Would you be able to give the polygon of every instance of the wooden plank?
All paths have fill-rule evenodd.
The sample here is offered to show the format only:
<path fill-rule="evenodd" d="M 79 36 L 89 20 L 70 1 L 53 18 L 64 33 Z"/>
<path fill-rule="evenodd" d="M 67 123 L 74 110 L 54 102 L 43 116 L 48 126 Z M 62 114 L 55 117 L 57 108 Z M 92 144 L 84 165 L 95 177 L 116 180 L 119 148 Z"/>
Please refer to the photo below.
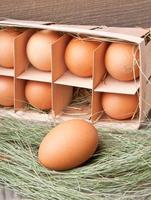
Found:
<path fill-rule="evenodd" d="M 88 0 L 59 0 L 61 1 L 53 0 L 26 0 L 22 1 L 18 0 L 4 0 L 0 5 L 0 17 L 7 17 L 21 19 L 46 20 L 55 21 L 61 23 L 80 24 L 97 25 L 120 26 L 136 26 L 151 27 L 151 13 L 150 15 L 151 1 L 149 0 L 143 0 L 145 1 L 137 0 L 107 0 L 109 1 L 103 0 L 92 0 L 94 1 Z"/>

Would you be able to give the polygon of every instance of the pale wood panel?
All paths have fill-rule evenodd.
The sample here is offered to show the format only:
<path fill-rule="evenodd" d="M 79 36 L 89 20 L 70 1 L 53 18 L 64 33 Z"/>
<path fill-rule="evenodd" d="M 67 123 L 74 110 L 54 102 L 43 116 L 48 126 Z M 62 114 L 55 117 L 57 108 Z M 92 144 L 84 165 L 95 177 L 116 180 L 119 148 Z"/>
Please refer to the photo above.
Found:
<path fill-rule="evenodd" d="M 0 16 L 4 16 L 13 18 L 22 19 L 48 20 L 62 23 L 85 24 L 117 26 L 142 26 L 147 27 L 151 26 L 151 0 L 106 0 L 48 0 L 0 0 Z"/>

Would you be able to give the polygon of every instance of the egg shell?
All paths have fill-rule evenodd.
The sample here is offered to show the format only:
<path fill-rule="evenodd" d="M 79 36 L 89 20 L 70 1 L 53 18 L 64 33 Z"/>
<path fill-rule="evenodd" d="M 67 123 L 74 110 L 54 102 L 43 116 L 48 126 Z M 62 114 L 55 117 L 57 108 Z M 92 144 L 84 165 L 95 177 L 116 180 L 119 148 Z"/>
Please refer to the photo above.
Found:
<path fill-rule="evenodd" d="M 92 77 L 93 63 L 94 50 L 98 47 L 100 43 L 99 42 L 82 40 L 83 39 L 77 39 L 75 38 L 71 40 L 68 45 L 65 52 L 65 62 L 69 70 L 74 74 L 80 77 Z"/>
<path fill-rule="evenodd" d="M 0 30 L 0 64 L 2 67 L 9 68 L 13 68 L 14 66 L 13 67 L 14 53 L 14 41 L 16 37 L 20 34 L 20 32 L 14 29 L 3 29 L 5 30 Z"/>
<path fill-rule="evenodd" d="M 133 67 L 135 50 L 136 52 L 136 56 L 135 56 L 138 63 L 139 63 L 139 50 L 138 50 L 136 45 L 123 43 L 112 43 L 108 48 L 105 57 L 105 63 L 108 73 L 114 78 L 121 81 L 129 81 L 139 77 L 139 68 L 137 64 L 135 62 L 135 65 Z"/>
<path fill-rule="evenodd" d="M 34 81 L 27 81 L 25 88 L 25 95 L 28 101 L 33 107 L 43 110 L 49 110 L 51 107 L 51 84 L 49 83 Z"/>
<path fill-rule="evenodd" d="M 27 44 L 27 49 L 26 47 L 27 55 L 27 56 L 31 64 L 36 68 L 43 71 L 51 71 L 51 46 L 58 38 L 59 40 L 60 34 L 58 33 L 53 31 L 47 30 L 41 30 L 32 35 Z"/>
<path fill-rule="evenodd" d="M 94 126 L 87 122 L 83 120 L 79 119 L 74 119 L 72 120 L 68 120 L 57 126 L 48 133 L 44 138 L 40 145 L 39 149 L 38 156 L 40 163 L 46 167 L 47 168 L 54 170 L 66 170 L 74 168 L 80 165 L 86 161 L 92 156 L 96 149 L 98 144 L 98 136 L 97 131 Z"/>
<path fill-rule="evenodd" d="M 6 106 L 13 106 L 14 104 L 14 93 L 13 86 L 14 82 L 12 77 L 10 77 L 0 76 L 0 105 L 8 107 Z"/>
<path fill-rule="evenodd" d="M 107 115 L 114 119 L 121 120 L 128 119 L 132 117 L 133 115 L 137 110 L 139 101 L 138 102 L 138 97 L 137 93 L 136 95 L 118 94 L 112 93 L 104 93 L 102 96 L 102 105 L 103 109 Z"/>

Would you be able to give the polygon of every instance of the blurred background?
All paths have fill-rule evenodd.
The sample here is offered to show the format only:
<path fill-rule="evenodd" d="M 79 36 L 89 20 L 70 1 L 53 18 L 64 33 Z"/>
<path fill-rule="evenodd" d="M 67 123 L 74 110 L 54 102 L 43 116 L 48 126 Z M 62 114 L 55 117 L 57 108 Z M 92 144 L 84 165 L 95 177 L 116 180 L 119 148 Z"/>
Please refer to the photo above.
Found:
<path fill-rule="evenodd" d="M 0 0 L 0 17 L 6 17 L 20 19 L 48 20 L 53 21 L 60 23 L 79 24 L 99 25 L 116 26 L 132 26 L 151 27 L 151 0 L 91 0 L 22 0 L 24 1 L 18 0 Z"/>

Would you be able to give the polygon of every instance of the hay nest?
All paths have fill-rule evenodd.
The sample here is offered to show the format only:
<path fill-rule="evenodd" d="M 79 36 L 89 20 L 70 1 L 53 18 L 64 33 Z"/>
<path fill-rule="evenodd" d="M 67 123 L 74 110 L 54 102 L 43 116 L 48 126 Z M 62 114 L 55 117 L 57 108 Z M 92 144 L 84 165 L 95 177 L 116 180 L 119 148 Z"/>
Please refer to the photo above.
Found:
<path fill-rule="evenodd" d="M 26 198 L 34 200 L 114 200 L 118 200 L 151 199 L 151 129 L 135 131 L 122 131 L 110 132 L 103 130 L 98 130 L 100 137 L 100 146 L 90 161 L 78 168 L 63 172 L 50 171 L 42 167 L 37 160 L 37 152 L 39 144 L 43 138 L 52 127 L 52 124 L 39 124 L 28 121 L 17 120 L 9 117 L 0 118 L 0 184 L 4 185 L 15 190 L 19 194 Z"/>

